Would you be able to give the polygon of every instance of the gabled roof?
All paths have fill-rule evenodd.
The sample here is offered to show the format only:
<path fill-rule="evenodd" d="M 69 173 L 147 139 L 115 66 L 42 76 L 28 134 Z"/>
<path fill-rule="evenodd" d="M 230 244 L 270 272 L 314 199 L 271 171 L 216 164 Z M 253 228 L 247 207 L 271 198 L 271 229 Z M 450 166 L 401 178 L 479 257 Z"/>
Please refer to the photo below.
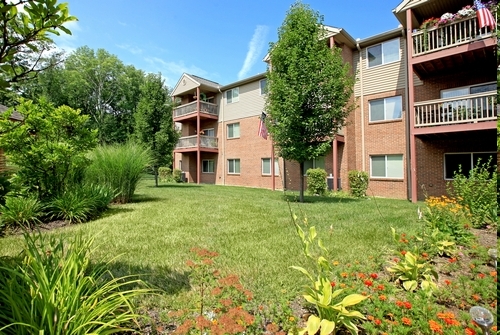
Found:
<path fill-rule="evenodd" d="M 438 17 L 447 12 L 455 12 L 467 5 L 472 4 L 472 0 L 404 0 L 392 11 L 400 23 L 406 28 L 409 26 L 406 16 L 406 12 L 411 9 L 413 14 L 412 19 L 412 28 L 417 28 L 422 21 L 431 17 Z"/>
<path fill-rule="evenodd" d="M 10 116 L 10 119 L 13 120 L 17 121 L 21 121 L 24 119 L 22 115 L 18 112 L 14 110 Z M 3 114 L 9 110 L 9 108 L 5 106 L 0 104 L 0 114 Z"/>
<path fill-rule="evenodd" d="M 220 85 L 217 83 L 191 74 L 183 73 L 183 74 L 172 91 L 170 96 L 176 96 L 184 94 L 188 92 L 192 91 L 198 87 L 202 88 L 209 91 L 218 91 Z"/>

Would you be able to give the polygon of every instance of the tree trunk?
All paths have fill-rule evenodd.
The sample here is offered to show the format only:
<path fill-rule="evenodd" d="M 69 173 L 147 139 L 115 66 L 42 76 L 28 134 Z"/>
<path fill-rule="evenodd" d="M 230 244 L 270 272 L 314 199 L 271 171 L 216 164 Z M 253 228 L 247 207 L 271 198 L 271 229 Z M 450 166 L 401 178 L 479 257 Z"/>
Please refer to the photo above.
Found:
<path fill-rule="evenodd" d="M 299 196 L 299 202 L 303 203 L 304 201 L 304 162 L 300 162 L 300 177 Z"/>
<path fill-rule="evenodd" d="M 158 187 L 158 168 L 155 166 L 153 166 L 153 170 L 155 182 L 155 187 Z"/>

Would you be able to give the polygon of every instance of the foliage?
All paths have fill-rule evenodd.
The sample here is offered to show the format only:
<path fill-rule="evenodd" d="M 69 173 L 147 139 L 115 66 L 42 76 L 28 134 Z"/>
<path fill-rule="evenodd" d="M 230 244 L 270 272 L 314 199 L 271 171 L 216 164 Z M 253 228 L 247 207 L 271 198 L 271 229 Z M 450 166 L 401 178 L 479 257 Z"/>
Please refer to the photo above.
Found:
<path fill-rule="evenodd" d="M 142 174 L 151 161 L 151 154 L 149 150 L 134 142 L 129 142 L 125 144 L 117 144 L 100 146 L 94 149 L 89 155 L 91 162 L 85 172 L 85 179 L 87 183 L 107 186 L 112 190 L 116 190 L 116 195 L 113 201 L 120 203 L 126 203 L 130 202 L 140 179 Z"/>
<path fill-rule="evenodd" d="M 4 325 L 0 330 L 4 334 L 14 334 L 18 335 L 29 334 L 111 334 L 125 331 L 138 316 L 135 312 L 132 299 L 139 295 L 152 292 L 148 289 L 129 288 L 143 283 L 132 276 L 116 278 L 107 270 L 109 263 L 91 264 L 90 257 L 93 239 L 77 235 L 69 240 L 51 235 L 44 235 L 39 233 L 34 235 L 24 234 L 23 259 L 8 263 L 0 260 L 0 324 Z"/>
<path fill-rule="evenodd" d="M 18 226 L 24 228 L 29 228 L 39 224 L 44 214 L 44 206 L 34 197 L 26 197 L 7 196 L 5 199 L 5 205 L 0 205 L 0 213 L 2 213 L 2 222 L 8 226 Z"/>
<path fill-rule="evenodd" d="M 67 22 L 78 20 L 69 14 L 67 3 L 58 3 L 52 0 L 14 0 L 0 2 L 0 26 L 2 43 L 0 47 L 0 89 L 4 89 L 12 83 L 35 77 L 37 73 L 48 67 L 52 64 L 44 62 L 44 54 L 53 47 L 53 43 L 49 36 L 52 34 L 60 36 L 60 32 L 71 34 L 70 30 L 64 26 Z"/>
<path fill-rule="evenodd" d="M 158 174 L 160 183 L 161 182 L 165 182 L 170 180 L 171 178 L 172 180 L 172 170 L 171 168 L 162 166 L 158 168 Z"/>
<path fill-rule="evenodd" d="M 353 196 L 359 198 L 366 196 L 366 192 L 368 188 L 368 183 L 369 181 L 368 172 L 353 170 L 348 172 L 348 176 L 349 184 L 350 191 Z"/>
<path fill-rule="evenodd" d="M 322 25 L 323 16 L 298 1 L 290 8 L 282 25 L 278 30 L 278 42 L 269 44 L 270 65 L 267 72 L 267 81 L 266 110 L 268 114 L 266 125 L 271 134 L 276 148 L 280 156 L 287 160 L 297 161 L 300 165 L 300 201 L 303 201 L 304 162 L 324 155 L 331 147 L 331 142 L 340 129 L 345 125 L 345 120 L 354 107 L 350 102 L 354 82 L 348 63 L 343 61 L 340 48 L 335 47 L 329 48 L 325 40 L 326 33 Z"/>
<path fill-rule="evenodd" d="M 163 166 L 170 166 L 172 162 L 172 156 L 173 150 L 179 138 L 179 133 L 175 130 L 172 113 L 172 103 L 169 97 L 169 93 L 160 74 L 148 74 L 140 88 L 141 95 L 135 116 L 136 123 L 135 132 L 139 142 L 151 150 L 153 160 L 152 162 L 153 172 L 155 176 L 155 183 L 158 187 L 158 167 Z"/>
<path fill-rule="evenodd" d="M 7 175 L 8 174 L 2 173 L 0 173 L 0 205 L 5 205 L 5 196 L 10 192 L 11 188 L 11 184 Z"/>
<path fill-rule="evenodd" d="M 425 201 L 427 207 L 423 215 L 423 217 L 428 227 L 432 230 L 438 229 L 441 233 L 449 236 L 455 241 L 463 245 L 467 245 L 472 239 L 473 235 L 470 231 L 470 227 L 469 222 L 470 214 L 468 210 L 458 203 L 456 199 L 446 197 L 445 195 L 440 197 L 427 197 Z"/>
<path fill-rule="evenodd" d="M 323 169 L 317 168 L 315 169 L 308 169 L 306 173 L 307 179 L 307 187 L 308 193 L 312 194 L 325 195 L 327 188 L 327 181 L 326 183 L 327 172 Z"/>
<path fill-rule="evenodd" d="M 81 223 L 92 219 L 100 215 L 107 207 L 110 202 L 115 198 L 115 194 L 108 186 L 102 185 L 80 185 L 68 190 L 50 200 L 48 207 L 48 213 L 54 218 L 68 220 L 70 224 L 75 223 Z"/>
<path fill-rule="evenodd" d="M 342 289 L 333 290 L 332 277 L 333 273 L 331 263 L 321 253 L 328 253 L 321 240 L 317 239 L 317 246 L 319 250 L 319 257 L 316 258 L 311 249 L 315 246 L 317 234 L 315 227 L 313 226 L 309 228 L 309 232 L 307 236 L 304 231 L 297 222 L 297 217 L 293 216 L 297 232 L 302 242 L 304 255 L 315 263 L 315 273 L 308 272 L 305 268 L 297 266 L 292 266 L 292 268 L 297 270 L 304 274 L 310 281 L 312 285 L 306 286 L 304 296 L 305 300 L 314 306 L 318 315 L 311 315 L 307 321 L 306 327 L 297 333 L 301 335 L 306 332 L 309 334 L 316 334 L 320 329 L 320 334 L 335 334 L 336 328 L 345 327 L 353 334 L 357 334 L 358 329 L 354 322 L 357 319 L 364 319 L 364 317 L 359 311 L 349 310 L 346 307 L 354 306 L 369 297 L 358 294 L 351 294 L 346 296 L 340 301 L 340 296 L 344 290 Z"/>
<path fill-rule="evenodd" d="M 4 113 L 0 120 L 0 130 L 3 134 L 0 138 L 0 144 L 9 160 L 18 167 L 16 179 L 31 192 L 36 193 L 41 200 L 60 194 L 80 178 L 83 168 L 89 163 L 85 153 L 96 145 L 96 134 L 85 127 L 88 117 L 69 107 L 63 106 L 55 108 L 53 105 L 42 99 L 38 104 L 23 99 L 15 109 L 25 117 L 23 123 L 15 122 L 8 119 L 12 111 Z"/>
<path fill-rule="evenodd" d="M 477 228 L 483 227 L 487 224 L 496 222 L 497 218 L 497 171 L 489 168 L 491 162 L 482 163 L 478 162 L 470 171 L 468 177 L 463 174 L 461 168 L 455 173 L 453 181 L 449 182 L 447 186 L 447 190 L 450 195 L 457 200 L 459 204 L 467 208 L 470 212 L 472 225 Z"/>
<path fill-rule="evenodd" d="M 183 171 L 179 169 L 174 169 L 172 173 L 172 176 L 175 182 L 180 183 L 184 182 L 183 177 Z"/>

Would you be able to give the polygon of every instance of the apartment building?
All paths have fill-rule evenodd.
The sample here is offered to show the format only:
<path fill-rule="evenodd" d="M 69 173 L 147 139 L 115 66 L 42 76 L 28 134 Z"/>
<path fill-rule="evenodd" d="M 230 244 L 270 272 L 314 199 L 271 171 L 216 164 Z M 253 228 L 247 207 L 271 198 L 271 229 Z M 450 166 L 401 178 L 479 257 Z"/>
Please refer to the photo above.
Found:
<path fill-rule="evenodd" d="M 331 177 L 334 188 L 348 189 L 347 173 L 351 170 L 362 170 L 370 173 L 369 195 L 406 199 L 421 200 L 427 195 L 442 195 L 446 190 L 446 185 L 460 165 L 466 173 L 480 159 L 484 162 L 492 158 L 496 161 L 496 39 L 491 26 L 480 27 L 475 10 L 466 10 L 471 0 L 405 0 L 393 11 L 401 25 L 395 29 L 361 40 L 355 40 L 343 29 L 325 26 L 328 33 L 326 40 L 329 46 L 341 48 L 344 61 L 350 64 L 356 79 L 354 94 L 357 108 L 347 119 L 347 125 L 332 142 L 332 151 L 325 156 L 306 163 L 306 167 L 323 167 Z M 180 105 L 174 109 L 174 121 L 181 125 L 182 136 L 174 152 L 174 166 L 185 171 L 188 182 L 257 187 L 276 189 L 298 189 L 298 163 L 283 161 L 273 153 L 272 138 L 264 139 L 258 136 L 259 118 L 265 106 L 266 74 L 260 74 L 225 86 L 190 74 L 183 74 L 171 95 Z M 454 17 L 431 25 L 423 26 L 431 18 L 440 17 Z"/>

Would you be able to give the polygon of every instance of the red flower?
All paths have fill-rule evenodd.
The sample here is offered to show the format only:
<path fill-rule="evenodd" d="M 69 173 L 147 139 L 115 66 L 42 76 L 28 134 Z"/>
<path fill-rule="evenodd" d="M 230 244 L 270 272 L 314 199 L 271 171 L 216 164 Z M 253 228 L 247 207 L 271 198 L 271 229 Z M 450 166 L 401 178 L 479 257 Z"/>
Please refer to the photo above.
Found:
<path fill-rule="evenodd" d="M 451 281 L 449 280 L 444 280 L 444 283 L 447 285 L 451 285 Z"/>
<path fill-rule="evenodd" d="M 465 334 L 468 335 L 476 335 L 476 331 L 472 328 L 467 327 L 465 330 Z"/>
<path fill-rule="evenodd" d="M 331 284 L 330 282 L 331 287 L 335 287 L 336 285 L 336 283 L 332 281 Z"/>
<path fill-rule="evenodd" d="M 374 323 L 377 325 L 381 325 L 382 321 L 379 319 L 375 319 Z"/>
<path fill-rule="evenodd" d="M 485 277 L 485 274 L 481 273 L 480 274 L 479 272 L 478 277 L 482 279 Z"/>
<path fill-rule="evenodd" d="M 379 276 L 375 273 L 371 273 L 373 274 L 370 274 L 370 277 L 373 279 L 377 279 L 378 277 Z"/>
<path fill-rule="evenodd" d="M 373 282 L 370 280 L 365 280 L 364 283 L 367 287 L 369 287 L 373 285 Z"/>
<path fill-rule="evenodd" d="M 457 260 L 458 259 L 454 257 L 452 258 L 451 258 L 447 261 L 450 263 L 455 263 Z"/>
<path fill-rule="evenodd" d="M 407 301 L 405 302 L 404 303 L 404 307 L 407 309 L 411 309 L 412 307 L 411 303 Z"/>
<path fill-rule="evenodd" d="M 395 302 L 398 307 L 403 307 L 404 303 L 401 301 L 398 300 Z"/>
<path fill-rule="evenodd" d="M 400 254 L 404 256 L 405 254 L 406 256 L 407 251 L 403 250 L 399 253 L 402 253 Z"/>

